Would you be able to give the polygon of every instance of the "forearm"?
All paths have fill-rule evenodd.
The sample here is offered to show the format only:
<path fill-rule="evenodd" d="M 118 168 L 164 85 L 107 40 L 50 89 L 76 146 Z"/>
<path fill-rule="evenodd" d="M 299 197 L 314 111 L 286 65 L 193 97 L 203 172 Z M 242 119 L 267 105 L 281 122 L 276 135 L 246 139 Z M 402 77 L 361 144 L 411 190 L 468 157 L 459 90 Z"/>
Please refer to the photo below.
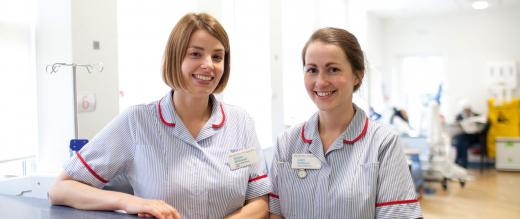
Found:
<path fill-rule="evenodd" d="M 246 205 L 244 206 L 240 209 L 225 217 L 225 219 L 237 219 L 248 218 L 254 219 L 259 218 L 257 219 L 263 218 L 261 219 L 267 218 L 269 214 L 268 211 L 268 197 L 266 196 L 262 196 L 246 201 Z"/>
<path fill-rule="evenodd" d="M 280 215 L 271 213 L 270 212 L 269 219 L 282 219 L 284 218 Z"/>
<path fill-rule="evenodd" d="M 122 200 L 126 199 L 137 198 L 131 195 L 123 193 L 103 190 L 69 179 L 70 180 L 61 180 L 56 182 L 51 188 L 49 192 L 49 199 L 52 205 L 66 205 L 74 208 L 86 210 L 116 210 L 123 209 L 122 205 Z"/>

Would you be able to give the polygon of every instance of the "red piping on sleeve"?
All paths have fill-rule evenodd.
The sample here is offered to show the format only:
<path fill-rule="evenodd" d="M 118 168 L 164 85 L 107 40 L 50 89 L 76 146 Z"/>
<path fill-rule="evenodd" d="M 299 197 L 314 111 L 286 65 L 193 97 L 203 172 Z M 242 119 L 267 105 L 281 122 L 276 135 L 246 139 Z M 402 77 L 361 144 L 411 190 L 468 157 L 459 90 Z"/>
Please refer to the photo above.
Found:
<path fill-rule="evenodd" d="M 279 199 L 279 195 L 273 194 L 275 193 L 269 193 L 269 197 L 275 198 Z"/>
<path fill-rule="evenodd" d="M 108 183 L 108 180 L 106 180 L 100 176 L 91 168 L 80 154 L 79 152 L 76 152 L 76 154 L 79 159 L 91 174 L 96 178 L 103 183 Z"/>
<path fill-rule="evenodd" d="M 418 202 L 418 200 L 416 199 L 413 199 L 409 200 L 399 200 L 386 202 L 376 203 L 376 207 L 386 206 L 389 205 L 402 204 L 406 204 Z"/>
<path fill-rule="evenodd" d="M 265 178 L 267 178 L 267 174 L 263 175 L 262 175 L 252 178 L 250 178 L 248 182 L 252 182 Z"/>

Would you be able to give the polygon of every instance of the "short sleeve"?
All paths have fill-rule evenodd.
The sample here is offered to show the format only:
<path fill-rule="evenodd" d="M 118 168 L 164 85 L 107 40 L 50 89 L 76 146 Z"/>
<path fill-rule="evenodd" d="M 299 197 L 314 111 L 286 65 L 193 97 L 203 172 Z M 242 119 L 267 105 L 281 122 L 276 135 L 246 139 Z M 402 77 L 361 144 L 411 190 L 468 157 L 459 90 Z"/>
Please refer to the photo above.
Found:
<path fill-rule="evenodd" d="M 378 191 L 376 203 L 376 218 L 421 218 L 422 214 L 413 182 L 406 160 L 404 153 L 403 145 L 397 135 L 391 135 L 381 148 L 379 154 L 380 169 L 378 179 Z"/>
<path fill-rule="evenodd" d="M 80 181 L 98 188 L 101 188 L 113 178 L 125 170 L 127 163 L 133 159 L 135 131 L 132 122 L 132 112 L 136 110 L 135 108 L 130 108 L 116 117 L 106 126 L 87 144 L 79 151 L 74 154 L 64 165 L 64 171 L 75 180 Z"/>
<path fill-rule="evenodd" d="M 258 161 L 250 170 L 250 174 L 247 187 L 246 194 L 246 200 L 247 200 L 266 195 L 271 192 L 271 182 L 268 176 L 266 164 L 262 149 L 259 143 L 254 126 L 253 120 L 247 115 L 246 124 L 246 128 L 247 130 L 246 135 L 247 143 L 250 147 L 254 147 L 258 156 Z"/>

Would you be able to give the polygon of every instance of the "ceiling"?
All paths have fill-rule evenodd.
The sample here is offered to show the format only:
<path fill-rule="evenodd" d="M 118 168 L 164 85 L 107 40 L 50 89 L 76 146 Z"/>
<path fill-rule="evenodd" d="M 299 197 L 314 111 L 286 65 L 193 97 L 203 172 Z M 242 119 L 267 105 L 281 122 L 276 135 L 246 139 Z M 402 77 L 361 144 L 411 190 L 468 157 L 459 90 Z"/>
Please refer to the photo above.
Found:
<path fill-rule="evenodd" d="M 455 13 L 472 10 L 471 3 L 475 0 L 366 0 L 362 0 L 364 3 L 368 11 L 375 15 L 382 17 L 407 17 L 431 15 L 435 15 L 449 13 Z M 487 0 L 490 5 L 488 9 L 497 8 L 507 8 L 516 7 L 520 8 L 520 0 Z"/>

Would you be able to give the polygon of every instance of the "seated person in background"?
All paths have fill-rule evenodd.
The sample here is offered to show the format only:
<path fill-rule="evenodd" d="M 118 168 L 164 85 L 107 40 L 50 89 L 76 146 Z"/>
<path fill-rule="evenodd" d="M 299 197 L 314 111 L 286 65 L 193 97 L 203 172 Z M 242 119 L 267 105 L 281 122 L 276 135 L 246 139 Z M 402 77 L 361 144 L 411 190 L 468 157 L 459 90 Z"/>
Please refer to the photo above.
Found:
<path fill-rule="evenodd" d="M 393 107 L 392 111 L 393 111 L 392 115 L 390 119 L 390 124 L 394 127 L 395 127 L 398 132 L 402 134 L 403 133 L 404 133 L 408 134 L 412 128 L 411 127 L 409 123 L 409 118 L 406 110 Z"/>
<path fill-rule="evenodd" d="M 461 166 L 467 169 L 468 161 L 468 155 L 467 151 L 470 147 L 475 145 L 481 143 L 481 138 L 483 134 L 485 134 L 483 130 L 468 131 L 468 128 L 465 128 L 463 123 L 468 122 L 468 119 L 479 116 L 479 114 L 472 111 L 470 104 L 465 101 L 461 104 L 462 112 L 457 115 L 455 120 L 457 124 L 463 132 L 455 135 L 452 140 L 452 144 L 456 147 L 456 155 L 455 162 Z"/>

